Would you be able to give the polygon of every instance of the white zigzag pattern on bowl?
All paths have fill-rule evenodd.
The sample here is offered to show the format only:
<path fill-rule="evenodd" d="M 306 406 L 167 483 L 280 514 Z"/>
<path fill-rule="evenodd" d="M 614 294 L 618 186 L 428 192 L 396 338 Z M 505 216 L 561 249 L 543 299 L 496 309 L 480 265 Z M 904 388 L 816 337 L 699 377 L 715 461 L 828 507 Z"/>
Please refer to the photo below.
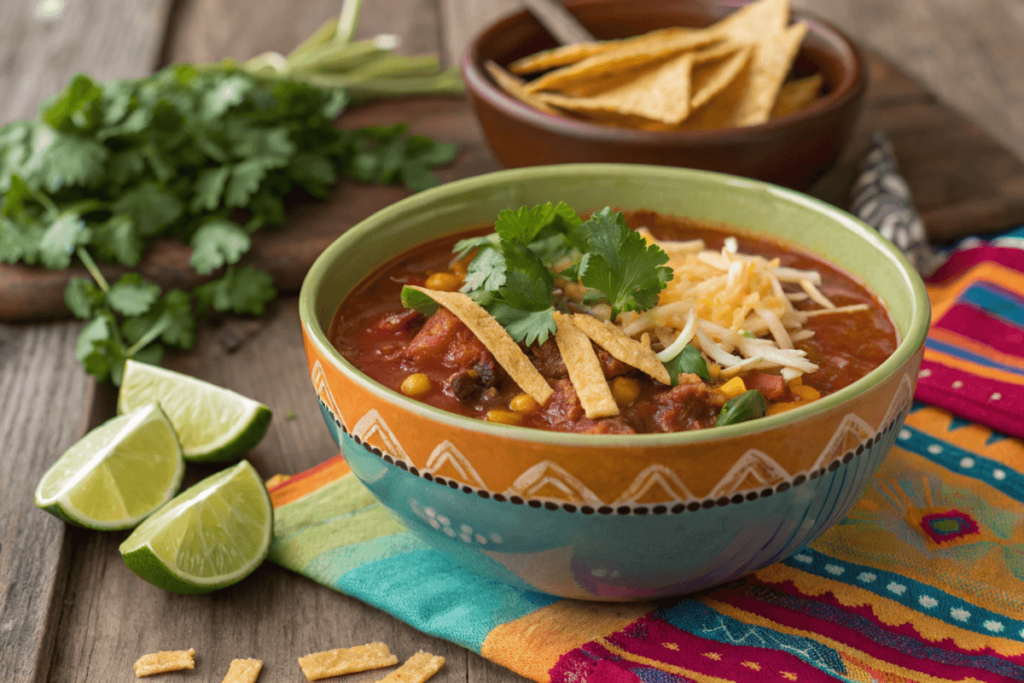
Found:
<path fill-rule="evenodd" d="M 883 426 L 896 419 L 911 405 L 914 391 L 912 383 L 908 375 L 905 373 L 901 380 L 900 385 L 890 404 L 886 414 L 881 423 Z"/>
<path fill-rule="evenodd" d="M 396 459 L 402 460 L 411 466 L 413 464 L 399 441 L 385 421 L 375 409 L 371 409 L 357 422 L 352 431 L 353 436 L 357 437 L 364 442 L 368 442 L 375 436 L 381 440 L 381 450 Z"/>
<path fill-rule="evenodd" d="M 516 495 L 529 499 L 545 499 L 558 500 L 562 502 L 595 504 L 599 506 L 603 502 L 587 487 L 575 477 L 558 465 L 546 460 L 531 467 L 518 477 L 509 489 L 505 490 L 505 495 L 510 496 Z M 551 487 L 564 494 L 560 496 L 538 495 L 546 487 Z"/>
<path fill-rule="evenodd" d="M 615 501 L 612 505 L 633 504 L 639 504 L 644 497 L 658 486 L 664 494 L 663 498 L 656 498 L 655 503 L 670 503 L 686 502 L 696 499 L 675 472 L 660 463 L 645 468 L 634 480 L 628 489 Z"/>
<path fill-rule="evenodd" d="M 817 459 L 811 469 L 814 470 L 827 467 L 832 462 L 843 457 L 846 452 L 852 450 L 872 436 L 873 431 L 869 425 L 857 415 L 850 413 L 845 416 L 831 439 Z M 886 425 L 887 420 L 881 424 Z"/>
<path fill-rule="evenodd" d="M 441 475 L 450 479 L 482 489 L 487 488 L 484 482 L 465 456 L 450 441 L 445 440 L 434 449 L 430 455 L 422 472 L 437 476 L 442 467 L 448 465 L 457 473 L 458 478 L 447 475 Z"/>
<path fill-rule="evenodd" d="M 318 359 L 314 365 L 311 374 L 311 379 L 317 394 L 337 420 L 340 422 L 347 432 L 348 428 L 342 416 L 331 391 L 324 371 Z"/>
<path fill-rule="evenodd" d="M 790 478 L 790 474 L 772 458 L 760 450 L 750 449 L 738 460 L 722 478 L 709 495 L 710 498 L 728 497 L 738 492 L 758 488 L 775 485 Z M 753 485 L 745 485 L 749 480 L 753 480 Z"/>

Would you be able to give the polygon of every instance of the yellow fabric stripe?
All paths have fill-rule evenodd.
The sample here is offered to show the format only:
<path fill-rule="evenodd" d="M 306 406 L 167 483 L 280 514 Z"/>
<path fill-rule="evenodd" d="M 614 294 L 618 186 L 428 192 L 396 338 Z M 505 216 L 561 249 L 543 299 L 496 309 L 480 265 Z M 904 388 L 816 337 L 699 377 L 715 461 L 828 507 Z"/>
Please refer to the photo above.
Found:
<path fill-rule="evenodd" d="M 678 666 L 662 662 L 629 652 L 618 647 L 603 638 L 599 638 L 598 643 L 614 654 L 620 656 L 626 660 L 646 665 L 666 672 L 683 676 L 698 683 L 737 683 L 733 680 L 707 675 Z"/>

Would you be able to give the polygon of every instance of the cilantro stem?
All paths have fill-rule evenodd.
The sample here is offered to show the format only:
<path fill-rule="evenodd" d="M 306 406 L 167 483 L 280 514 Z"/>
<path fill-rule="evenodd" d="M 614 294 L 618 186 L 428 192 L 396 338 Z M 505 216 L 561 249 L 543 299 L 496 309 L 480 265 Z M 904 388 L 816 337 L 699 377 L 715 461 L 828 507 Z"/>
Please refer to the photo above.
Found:
<path fill-rule="evenodd" d="M 33 192 L 32 197 L 42 204 L 52 218 L 59 216 L 61 212 L 55 203 L 43 192 Z"/>
<path fill-rule="evenodd" d="M 100 288 L 105 294 L 109 292 L 110 287 L 94 260 L 84 247 L 77 247 L 76 254 Z"/>
<path fill-rule="evenodd" d="M 341 9 L 335 32 L 333 38 L 333 42 L 338 43 L 346 43 L 350 41 L 354 34 L 361 10 L 362 0 L 344 0 Z"/>
<path fill-rule="evenodd" d="M 125 355 L 128 357 L 132 357 L 139 351 L 155 340 L 172 325 L 173 321 L 170 315 L 165 312 L 154 324 L 136 343 L 126 350 Z"/>

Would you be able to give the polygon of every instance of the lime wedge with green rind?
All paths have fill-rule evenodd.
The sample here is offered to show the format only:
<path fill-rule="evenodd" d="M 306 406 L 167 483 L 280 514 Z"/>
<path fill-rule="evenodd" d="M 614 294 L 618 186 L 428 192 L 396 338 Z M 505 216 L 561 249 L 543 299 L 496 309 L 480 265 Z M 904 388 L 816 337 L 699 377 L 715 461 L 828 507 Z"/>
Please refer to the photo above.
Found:
<path fill-rule="evenodd" d="M 42 478 L 35 493 L 35 505 L 66 521 L 93 529 L 114 530 L 133 528 L 179 490 L 185 467 L 182 450 L 170 420 L 156 404 L 147 404 L 129 413 L 112 419 L 93 430 L 61 456 Z"/>
<path fill-rule="evenodd" d="M 127 566 L 143 579 L 165 590 L 187 594 L 206 593 L 237 583 L 255 570 L 268 555 L 273 529 L 273 510 L 267 489 L 256 471 L 246 460 L 211 476 L 188 489 L 161 508 L 136 529 L 120 546 L 120 551 Z"/>
<path fill-rule="evenodd" d="M 272 413 L 265 405 L 231 391 L 177 372 L 130 360 L 126 362 L 118 402 L 118 412 L 126 413 L 143 403 L 158 402 L 174 425 L 183 448 L 185 459 L 190 462 L 223 462 L 237 459 L 257 445 L 265 434 L 270 422 Z"/>

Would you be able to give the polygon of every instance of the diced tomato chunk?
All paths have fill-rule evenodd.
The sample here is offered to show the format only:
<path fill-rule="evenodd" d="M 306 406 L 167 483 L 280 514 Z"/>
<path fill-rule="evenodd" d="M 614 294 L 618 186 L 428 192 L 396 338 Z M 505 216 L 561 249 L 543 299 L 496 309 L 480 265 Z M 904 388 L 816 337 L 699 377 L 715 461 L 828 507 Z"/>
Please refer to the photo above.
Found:
<path fill-rule="evenodd" d="M 789 397 L 789 391 L 784 378 L 778 375 L 756 372 L 751 372 L 743 377 L 744 384 L 748 390 L 757 390 L 768 400 L 773 402 L 786 401 Z"/>

